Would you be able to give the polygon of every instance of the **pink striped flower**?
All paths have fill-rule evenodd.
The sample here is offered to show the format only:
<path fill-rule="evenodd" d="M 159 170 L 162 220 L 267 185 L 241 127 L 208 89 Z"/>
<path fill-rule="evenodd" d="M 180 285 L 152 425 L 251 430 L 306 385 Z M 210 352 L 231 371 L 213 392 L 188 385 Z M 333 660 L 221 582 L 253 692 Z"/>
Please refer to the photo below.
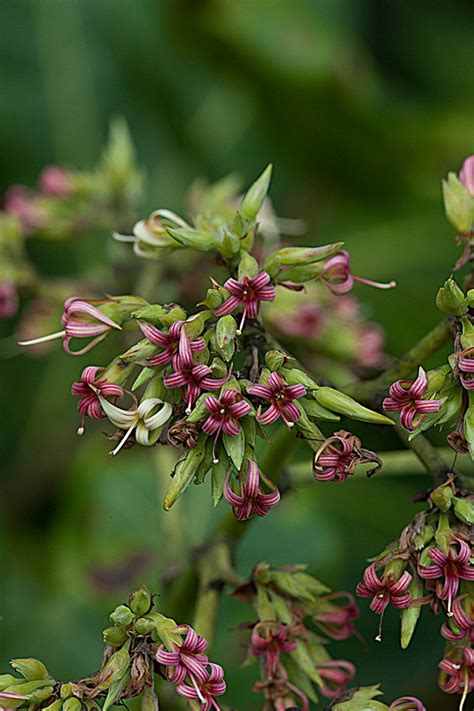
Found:
<path fill-rule="evenodd" d="M 312 618 L 319 628 L 328 636 L 334 640 L 343 640 L 348 638 L 355 633 L 354 620 L 358 619 L 360 615 L 359 609 L 353 596 L 347 592 L 337 592 L 325 596 L 320 599 L 321 608 Z M 334 605 L 332 600 L 346 599 L 347 603 L 343 605 Z"/>
<path fill-rule="evenodd" d="M 371 564 L 364 572 L 363 579 L 356 587 L 356 592 L 360 597 L 369 598 L 373 598 L 370 604 L 370 609 L 375 613 L 381 615 L 378 635 L 375 637 L 376 641 L 382 641 L 381 629 L 384 611 L 390 603 L 397 609 L 401 609 L 409 607 L 411 600 L 411 594 L 407 592 L 412 580 L 412 575 L 406 571 L 395 581 L 389 574 L 386 578 L 380 579 L 376 572 L 375 564 Z"/>
<path fill-rule="evenodd" d="M 339 695 L 347 683 L 355 677 L 356 670 L 354 665 L 350 662 L 345 660 L 335 660 L 331 659 L 324 662 L 321 662 L 316 665 L 316 670 L 320 677 L 323 683 L 319 687 L 322 694 L 329 698 L 334 698 Z"/>
<path fill-rule="evenodd" d="M 449 651 L 443 660 L 438 665 L 441 671 L 438 681 L 440 688 L 447 693 L 462 693 L 464 699 L 474 688 L 474 650 L 465 646 L 463 647 L 457 647 Z M 463 707 L 461 703 L 460 709 Z"/>
<path fill-rule="evenodd" d="M 230 389 L 224 392 L 218 400 L 215 396 L 210 396 L 205 399 L 205 405 L 210 414 L 204 422 L 202 428 L 205 433 L 211 435 L 215 435 L 213 450 L 213 462 L 217 463 L 215 452 L 216 443 L 221 431 L 232 437 L 238 436 L 241 428 L 238 420 L 248 414 L 252 409 L 249 403 L 245 401 L 237 390 Z"/>
<path fill-rule="evenodd" d="M 409 696 L 404 696 L 406 697 L 401 697 L 393 701 L 388 708 L 388 711 L 427 711 L 422 701 L 415 697 Z"/>
<path fill-rule="evenodd" d="M 164 382 L 165 386 L 172 389 L 180 387 L 185 388 L 185 399 L 188 404 L 186 412 L 191 412 L 192 406 L 195 402 L 203 390 L 219 390 L 228 380 L 230 375 L 220 378 L 214 378 L 210 367 L 203 365 L 197 365 L 192 362 L 188 365 L 179 359 L 174 372 L 164 376 Z"/>
<path fill-rule="evenodd" d="M 76 297 L 72 297 L 67 299 L 64 305 L 64 310 L 61 320 L 65 331 L 64 348 L 69 354 L 76 355 L 81 355 L 89 351 L 97 344 L 104 339 L 109 332 L 113 329 L 121 330 L 121 326 L 108 317 L 97 308 L 93 303 L 105 303 L 102 301 L 83 300 Z M 92 341 L 79 351 L 71 351 L 69 344 L 71 339 L 76 337 L 79 338 L 86 338 L 93 337 Z"/>
<path fill-rule="evenodd" d="M 213 709 L 220 711 L 220 707 L 213 697 L 223 695 L 226 690 L 226 684 L 224 680 L 224 670 L 220 665 L 210 662 L 209 667 L 210 671 L 207 680 L 201 684 L 195 683 L 192 685 L 182 683 L 177 686 L 176 690 L 179 695 L 187 699 L 199 701 L 201 705 L 199 711 L 210 711 Z"/>
<path fill-rule="evenodd" d="M 471 644 L 474 644 L 474 603 L 471 597 L 457 597 L 453 603 L 452 610 L 453 614 L 449 624 L 445 623 L 441 628 L 441 632 L 444 638 L 450 641 L 458 641 L 462 640 L 466 637 Z M 467 608 L 470 612 L 468 613 L 463 605 L 463 600 L 467 601 Z"/>
<path fill-rule="evenodd" d="M 186 635 L 181 645 L 175 645 L 175 649 L 171 652 L 166 650 L 163 645 L 160 646 L 155 657 L 158 663 L 166 667 L 167 677 L 174 685 L 182 684 L 188 675 L 193 683 L 203 684 L 208 680 L 209 676 L 207 669 L 209 663 L 208 656 L 202 653 L 208 648 L 208 643 L 202 636 L 198 635 L 192 627 L 188 625 L 183 625 L 175 630 L 179 632 L 185 630 Z"/>
<path fill-rule="evenodd" d="M 418 573 L 423 579 L 436 581 L 436 594 L 439 599 L 447 601 L 447 613 L 449 617 L 453 616 L 452 602 L 458 591 L 460 580 L 474 581 L 474 567 L 471 563 L 472 550 L 468 543 L 462 539 L 453 537 L 452 543 L 449 547 L 447 554 L 434 546 L 428 553 L 428 557 L 433 561 L 433 565 L 426 565 L 418 564 Z"/>
<path fill-rule="evenodd" d="M 422 398 L 428 386 L 428 378 L 424 369 L 420 366 L 418 376 L 415 380 L 399 380 L 392 384 L 389 389 L 389 395 L 383 401 L 383 407 L 387 412 L 396 411 L 400 411 L 400 422 L 407 430 L 412 430 L 423 422 L 426 414 L 438 412 L 441 405 L 441 400 L 427 400 Z"/>
<path fill-rule="evenodd" d="M 474 155 L 468 157 L 464 162 L 459 174 L 459 179 L 463 184 L 471 195 L 474 196 Z"/>
<path fill-rule="evenodd" d="M 348 293 L 353 287 L 355 281 L 381 289 L 389 289 L 396 286 L 396 282 L 392 281 L 388 283 L 381 283 L 354 276 L 351 271 L 350 264 L 350 256 L 348 252 L 344 250 L 339 250 L 335 255 L 331 257 L 324 263 L 323 272 L 321 276 L 322 280 L 334 294 L 339 295 Z"/>
<path fill-rule="evenodd" d="M 362 448 L 359 438 L 344 430 L 340 430 L 324 441 L 314 456 L 313 469 L 314 476 L 320 481 L 335 481 L 339 483 L 344 482 L 348 476 L 353 475 L 357 464 L 373 462 L 378 465 L 367 474 L 371 475 L 381 466 L 381 459 L 372 451 Z"/>
<path fill-rule="evenodd" d="M 456 354 L 458 361 L 459 378 L 463 386 L 467 390 L 474 390 L 474 378 L 472 377 L 474 373 L 474 348 L 470 347 Z"/>
<path fill-rule="evenodd" d="M 255 318 L 258 314 L 261 301 L 273 301 L 275 297 L 275 290 L 274 286 L 270 285 L 271 278 L 264 270 L 253 278 L 243 277 L 242 281 L 231 278 L 225 282 L 224 287 L 231 295 L 224 303 L 215 310 L 215 314 L 220 317 L 229 314 L 242 305 L 243 307 L 243 312 L 237 335 L 240 335 L 244 326 L 246 318 Z"/>
<path fill-rule="evenodd" d="M 78 405 L 78 409 L 82 416 L 82 420 L 81 425 L 78 429 L 78 434 L 82 435 L 84 431 L 84 422 L 86 416 L 97 420 L 105 417 L 99 398 L 99 395 L 107 399 L 113 399 L 124 396 L 124 391 L 122 387 L 106 380 L 97 379 L 97 375 L 104 370 L 104 368 L 93 366 L 88 366 L 82 372 L 80 380 L 73 383 L 71 390 L 72 395 L 80 398 Z"/>
<path fill-rule="evenodd" d="M 242 521 L 247 520 L 254 514 L 262 517 L 268 514 L 272 507 L 278 504 L 280 499 L 280 493 L 274 483 L 261 472 L 260 473 L 256 460 L 248 460 L 247 476 L 245 482 L 240 479 L 240 494 L 235 493 L 229 482 L 232 470 L 229 470 L 226 479 L 223 492 L 224 497 L 231 506 L 237 519 Z M 261 484 L 262 480 L 271 493 L 265 494 L 262 489 Z"/>
<path fill-rule="evenodd" d="M 152 367 L 165 365 L 171 362 L 175 370 L 178 366 L 178 361 L 179 357 L 186 362 L 192 361 L 192 354 L 205 350 L 205 341 L 201 338 L 190 341 L 186 331 L 183 327 L 185 322 L 181 320 L 173 323 L 167 333 L 150 324 L 140 321 L 138 323 L 143 333 L 148 340 L 164 349 L 161 353 L 147 360 L 147 365 Z"/>
<path fill-rule="evenodd" d="M 280 653 L 285 652 L 292 652 L 296 650 L 297 645 L 295 640 L 290 639 L 288 627 L 281 623 L 274 621 L 264 621 L 256 624 L 253 628 L 250 641 L 250 653 L 256 657 L 263 657 L 263 664 L 264 676 L 267 678 L 272 677 L 277 675 L 280 665 Z"/>
<path fill-rule="evenodd" d="M 291 428 L 294 424 L 301 416 L 301 411 L 294 401 L 306 395 L 306 389 L 300 384 L 289 386 L 281 375 L 277 372 L 273 372 L 268 376 L 267 385 L 257 384 L 248 388 L 248 393 L 271 403 L 269 407 L 264 414 L 257 414 L 257 421 L 263 425 L 268 425 L 274 422 L 280 417 L 287 426 Z"/>

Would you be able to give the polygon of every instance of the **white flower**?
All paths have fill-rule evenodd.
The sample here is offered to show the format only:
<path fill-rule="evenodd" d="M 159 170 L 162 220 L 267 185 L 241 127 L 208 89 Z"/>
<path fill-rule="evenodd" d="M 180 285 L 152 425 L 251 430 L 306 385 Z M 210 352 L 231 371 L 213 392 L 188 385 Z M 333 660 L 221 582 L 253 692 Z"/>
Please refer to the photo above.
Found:
<path fill-rule="evenodd" d="M 126 432 L 119 444 L 111 453 L 113 455 L 117 454 L 134 430 L 135 438 L 138 444 L 145 446 L 151 446 L 156 442 L 160 434 L 161 428 L 171 416 L 173 409 L 171 405 L 158 398 L 146 398 L 135 409 L 127 410 L 118 407 L 99 395 L 99 399 L 103 409 L 111 423 Z"/>

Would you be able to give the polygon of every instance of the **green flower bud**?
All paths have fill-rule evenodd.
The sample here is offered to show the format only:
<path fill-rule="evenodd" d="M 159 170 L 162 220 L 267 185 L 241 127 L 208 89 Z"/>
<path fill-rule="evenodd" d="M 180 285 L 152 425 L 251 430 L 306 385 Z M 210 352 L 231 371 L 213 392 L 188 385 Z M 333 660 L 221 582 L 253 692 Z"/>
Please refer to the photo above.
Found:
<path fill-rule="evenodd" d="M 430 498 L 432 502 L 439 510 L 444 512 L 448 511 L 451 506 L 452 500 L 454 496 L 454 487 L 451 482 L 447 482 L 435 488 L 430 494 Z"/>
<path fill-rule="evenodd" d="M 213 311 L 209 309 L 198 312 L 191 316 L 185 323 L 184 327 L 190 340 L 195 339 L 202 334 L 206 326 L 206 321 L 213 317 L 214 317 Z"/>
<path fill-rule="evenodd" d="M 145 636 L 150 634 L 154 628 L 154 624 L 153 620 L 147 617 L 141 617 L 137 619 L 134 625 L 134 630 L 138 635 Z"/>
<path fill-rule="evenodd" d="M 463 422 L 464 426 L 464 435 L 467 441 L 468 446 L 470 455 L 473 460 L 474 458 L 474 391 L 471 391 L 468 393 L 469 397 L 469 405 L 466 411 Z"/>
<path fill-rule="evenodd" d="M 442 186 L 444 202 L 446 214 L 451 224 L 460 232 L 467 232 L 471 230 L 474 219 L 474 201 L 468 190 L 459 179 L 455 173 L 449 172 L 447 180 L 443 180 Z"/>
<path fill-rule="evenodd" d="M 120 355 L 120 360 L 127 364 L 134 363 L 145 363 L 145 361 L 155 355 L 159 351 L 159 347 L 146 339 L 142 339 L 131 347 L 124 353 Z"/>
<path fill-rule="evenodd" d="M 252 256 L 246 251 L 242 250 L 240 254 L 240 261 L 238 269 L 238 281 L 242 281 L 244 277 L 252 278 L 256 276 L 259 272 L 259 267 L 256 259 Z"/>
<path fill-rule="evenodd" d="M 43 707 L 42 711 L 61 711 L 62 709 L 63 704 L 63 700 L 61 699 L 57 699 L 47 706 Z"/>
<path fill-rule="evenodd" d="M 18 683 L 23 683 L 23 680 L 10 674 L 4 674 L 0 676 L 0 691 L 2 691 L 9 687 Z"/>
<path fill-rule="evenodd" d="M 268 273 L 271 278 L 275 278 L 279 274 L 281 267 L 281 262 L 276 251 L 267 257 L 263 263 L 262 269 Z"/>
<path fill-rule="evenodd" d="M 318 389 L 320 386 L 303 371 L 299 369 L 295 368 L 288 369 L 286 368 L 280 368 L 280 372 L 283 376 L 288 384 L 291 385 L 300 384 L 304 386 L 307 390 L 312 391 Z"/>
<path fill-rule="evenodd" d="M 457 518 L 464 523 L 470 525 L 474 525 L 474 497 L 467 498 L 454 498 L 454 511 Z"/>
<path fill-rule="evenodd" d="M 240 214 L 246 219 L 251 222 L 256 218 L 262 206 L 268 191 L 272 172 L 272 164 L 269 164 L 259 178 L 254 182 L 245 195 L 239 209 Z"/>
<path fill-rule="evenodd" d="M 81 711 L 82 706 L 81 702 L 78 698 L 74 697 L 71 697 L 64 701 L 62 708 L 63 711 Z"/>
<path fill-rule="evenodd" d="M 185 311 L 182 307 L 174 304 L 171 308 L 165 309 L 165 313 L 160 317 L 161 324 L 165 327 L 170 326 L 177 321 L 185 320 L 187 316 Z"/>
<path fill-rule="evenodd" d="M 467 300 L 463 292 L 453 279 L 448 279 L 443 286 L 439 290 L 436 297 L 436 305 L 440 311 L 457 316 L 463 316 L 467 311 L 468 307 Z"/>
<path fill-rule="evenodd" d="M 383 424 L 392 425 L 395 423 L 384 415 L 366 408 L 347 395 L 329 387 L 321 387 L 314 392 L 314 397 L 319 404 L 328 409 L 354 419 L 377 424 Z"/>
<path fill-rule="evenodd" d="M 120 626 L 125 627 L 132 623 L 134 619 L 134 615 L 128 606 L 124 605 L 118 605 L 115 609 L 110 615 L 110 620 L 116 625 Z"/>
<path fill-rule="evenodd" d="M 19 684 L 17 683 L 4 689 L 5 693 L 12 693 L 24 696 L 27 696 L 30 700 L 33 694 L 35 694 L 40 690 L 46 689 L 50 692 L 44 696 L 43 700 L 47 699 L 52 693 L 52 686 L 55 682 L 51 677 L 46 679 L 23 682 Z"/>
<path fill-rule="evenodd" d="M 109 627 L 103 630 L 103 635 L 104 643 L 109 646 L 114 647 L 120 646 L 124 643 L 127 638 L 127 634 L 122 627 L 116 626 L 112 626 L 114 627 Z"/>
<path fill-rule="evenodd" d="M 69 682 L 68 682 L 66 683 L 61 684 L 60 689 L 60 697 L 63 701 L 64 700 L 68 698 L 72 695 L 73 691 L 73 684 Z"/>
<path fill-rule="evenodd" d="M 411 604 L 411 606 L 400 611 L 401 623 L 401 645 L 402 649 L 406 649 L 409 645 L 416 627 L 421 611 L 421 606 L 418 606 Z M 423 586 L 420 580 L 414 577 L 408 590 L 411 595 L 412 602 L 423 597 Z"/>
<path fill-rule="evenodd" d="M 212 361 L 210 365 L 214 377 L 218 378 L 225 377 L 228 372 L 227 365 L 221 359 L 216 357 Z"/>
<path fill-rule="evenodd" d="M 278 350 L 270 350 L 265 355 L 265 363 L 270 371 L 275 371 L 282 367 L 286 363 L 288 359 L 286 354 Z"/>
<path fill-rule="evenodd" d="M 211 288 L 207 290 L 207 295 L 205 300 L 201 304 L 206 306 L 210 309 L 214 310 L 222 304 L 224 300 L 224 296 L 219 290 Z"/>
<path fill-rule="evenodd" d="M 309 398 L 300 398 L 299 403 L 303 408 L 307 416 L 311 417 L 315 419 L 320 419 L 326 421 L 334 421 L 332 422 L 340 421 L 340 416 L 332 412 L 326 408 L 320 405 L 316 400 Z"/>
<path fill-rule="evenodd" d="M 146 586 L 142 585 L 140 588 L 129 596 L 128 603 L 132 612 L 136 615 L 141 617 L 150 611 L 152 604 L 152 595 Z"/>
<path fill-rule="evenodd" d="M 278 281 L 291 281 L 299 284 L 303 284 L 320 277 L 323 272 L 323 265 L 319 263 L 312 263 L 300 266 L 297 266 L 281 271 L 278 277 Z"/>
<path fill-rule="evenodd" d="M 217 234 L 208 230 L 201 229 L 197 229 L 187 226 L 181 227 L 166 227 L 168 233 L 177 243 L 183 247 L 205 252 L 217 247 L 219 244 L 219 239 Z"/>
<path fill-rule="evenodd" d="M 163 507 L 167 512 L 184 492 L 192 481 L 198 468 L 204 457 L 206 450 L 206 442 L 207 436 L 201 434 L 195 447 L 188 452 L 184 459 L 180 460 L 176 465 L 172 482 L 167 491 L 163 503 Z"/>
<path fill-rule="evenodd" d="M 463 317 L 461 320 L 463 331 L 460 339 L 463 350 L 474 346 L 474 326 L 467 317 Z"/>
<path fill-rule="evenodd" d="M 236 322 L 233 316 L 229 314 L 221 317 L 217 322 L 216 327 L 216 339 L 218 351 L 225 361 L 230 361 L 234 354 L 235 350 L 235 339 L 237 328 Z"/>
<path fill-rule="evenodd" d="M 150 613 L 149 618 L 153 619 L 155 627 L 154 639 L 163 643 L 169 651 L 174 651 L 175 646 L 180 646 L 182 642 L 182 638 L 180 634 L 176 632 L 177 624 L 173 619 L 165 617 L 165 616 L 159 613 Z"/>
<path fill-rule="evenodd" d="M 130 658 L 128 649 L 122 648 L 112 655 L 100 673 L 97 685 L 98 689 L 107 689 L 116 681 L 121 679 L 130 667 Z"/>
<path fill-rule="evenodd" d="M 159 703 L 158 698 L 156 694 L 153 689 L 147 688 L 142 694 L 140 702 L 140 711 L 159 711 Z"/>
<path fill-rule="evenodd" d="M 44 664 L 39 660 L 32 658 L 26 658 L 24 659 L 14 659 L 10 661 L 10 665 L 28 681 L 41 680 L 50 678 L 49 672 Z"/>
<path fill-rule="evenodd" d="M 232 231 L 224 227 L 222 231 L 223 235 L 221 241 L 218 248 L 220 252 L 225 259 L 230 259 L 236 256 L 240 250 L 241 245 L 239 237 Z"/>
<path fill-rule="evenodd" d="M 163 306 L 158 304 L 153 305 L 148 305 L 134 311 L 131 315 L 135 319 L 140 319 L 157 326 L 161 326 L 161 317 L 169 312 Z"/>
<path fill-rule="evenodd" d="M 156 375 L 157 369 L 155 368 L 143 367 L 135 380 L 132 385 L 131 389 L 132 393 L 138 389 Z M 159 396 L 161 400 L 164 397 Z M 162 389 L 165 390 L 165 388 Z"/>
<path fill-rule="evenodd" d="M 316 247 L 290 247 L 281 249 L 271 255 L 270 258 L 277 258 L 282 266 L 306 266 L 313 263 L 325 260 L 335 254 L 344 244 L 342 241 L 337 243 Z M 265 261 L 263 267 L 265 270 Z"/>

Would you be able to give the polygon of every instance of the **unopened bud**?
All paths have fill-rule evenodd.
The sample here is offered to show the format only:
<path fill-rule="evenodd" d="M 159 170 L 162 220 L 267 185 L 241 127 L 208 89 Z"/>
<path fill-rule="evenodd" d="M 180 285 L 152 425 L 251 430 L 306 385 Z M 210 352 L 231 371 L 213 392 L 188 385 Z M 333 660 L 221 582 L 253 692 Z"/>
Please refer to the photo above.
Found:
<path fill-rule="evenodd" d="M 345 415 L 354 419 L 377 424 L 383 424 L 394 425 L 393 421 L 380 413 L 371 410 L 360 404 L 347 395 L 329 387 L 321 387 L 314 391 L 314 397 L 319 404 L 339 414 Z"/>
<path fill-rule="evenodd" d="M 121 679 L 129 667 L 130 665 L 130 658 L 128 650 L 123 648 L 114 653 L 100 673 L 97 686 L 101 689 L 106 689 L 115 681 Z"/>
<path fill-rule="evenodd" d="M 459 179 L 452 171 L 448 176 L 447 180 L 443 180 L 442 186 L 445 209 L 448 219 L 455 228 L 460 232 L 466 232 L 471 230 L 474 219 L 474 200 L 467 189 Z"/>
<path fill-rule="evenodd" d="M 272 172 L 272 166 L 270 163 L 259 178 L 254 182 L 245 195 L 240 206 L 239 211 L 242 216 L 249 221 L 255 220 L 262 206 L 268 191 Z"/>
<path fill-rule="evenodd" d="M 448 279 L 439 290 L 436 297 L 436 305 L 442 312 L 457 316 L 463 316 L 467 311 L 468 307 L 467 300 L 463 292 L 453 279 Z"/>
<path fill-rule="evenodd" d="M 150 611 L 152 604 L 152 595 L 146 586 L 142 585 L 138 590 L 134 592 L 129 596 L 128 603 L 132 612 L 136 615 L 141 617 Z"/>
<path fill-rule="evenodd" d="M 10 665 L 28 681 L 41 680 L 50 678 L 49 672 L 44 664 L 39 660 L 32 658 L 26 658 L 24 659 L 14 659 L 10 661 Z"/>
<path fill-rule="evenodd" d="M 447 482 L 435 488 L 430 494 L 430 498 L 433 503 L 439 510 L 444 512 L 448 511 L 451 506 L 454 493 L 454 487 L 452 482 Z"/>
<path fill-rule="evenodd" d="M 275 371 L 282 367 L 286 362 L 288 358 L 285 353 L 277 350 L 270 350 L 265 355 L 265 363 L 270 371 Z"/>
<path fill-rule="evenodd" d="M 127 638 L 127 634 L 122 627 L 116 626 L 112 626 L 114 627 L 109 627 L 103 630 L 103 638 L 105 644 L 114 647 L 121 646 L 125 642 Z"/>
<path fill-rule="evenodd" d="M 134 625 L 134 631 L 140 635 L 145 636 L 151 633 L 154 627 L 154 623 L 152 619 L 148 617 L 141 617 L 137 619 Z"/>
<path fill-rule="evenodd" d="M 147 688 L 142 694 L 140 704 L 140 711 L 159 711 L 159 701 L 157 696 L 153 689 Z"/>
<path fill-rule="evenodd" d="M 470 497 L 466 498 L 454 498 L 454 510 L 456 517 L 464 523 L 470 525 L 474 525 L 474 497 Z"/>
<path fill-rule="evenodd" d="M 124 605 L 118 605 L 115 609 L 110 615 L 110 620 L 116 625 L 120 626 L 125 627 L 132 623 L 134 619 L 134 614 L 128 606 Z"/>
<path fill-rule="evenodd" d="M 71 697 L 64 701 L 64 702 L 62 707 L 63 711 L 81 711 L 82 706 L 81 702 L 78 698 L 74 697 Z"/>
<path fill-rule="evenodd" d="M 251 278 L 256 277 L 259 271 L 259 266 L 255 258 L 246 251 L 242 250 L 240 254 L 240 261 L 238 269 L 238 281 L 243 281 L 244 277 Z"/>
<path fill-rule="evenodd" d="M 64 700 L 68 698 L 72 695 L 73 691 L 73 684 L 68 682 L 69 683 L 65 683 L 61 684 L 60 689 L 60 698 Z"/>

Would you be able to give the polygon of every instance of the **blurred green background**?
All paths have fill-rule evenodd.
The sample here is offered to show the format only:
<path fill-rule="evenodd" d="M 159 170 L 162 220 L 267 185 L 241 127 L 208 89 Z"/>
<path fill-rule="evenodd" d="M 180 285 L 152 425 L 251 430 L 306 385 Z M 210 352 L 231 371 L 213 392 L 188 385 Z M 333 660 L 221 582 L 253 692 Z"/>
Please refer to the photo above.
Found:
<path fill-rule="evenodd" d="M 250 182 L 270 160 L 275 166 L 271 195 L 279 215 L 305 218 L 311 244 L 343 239 L 353 254 L 354 273 L 380 280 L 398 280 L 396 293 L 357 288 L 372 317 L 386 327 L 388 351 L 399 355 L 439 319 L 432 297 L 458 255 L 440 201 L 440 179 L 474 150 L 474 5 L 468 0 L 231 0 L 0 0 L 2 37 L 0 71 L 1 193 L 15 181 L 32 185 L 44 164 L 55 162 L 87 169 L 97 160 L 112 114 L 125 115 L 149 180 L 144 215 L 157 206 L 184 210 L 182 197 L 193 178 L 201 175 L 214 180 L 234 170 Z M 211 512 L 206 491 L 193 490 L 165 517 L 159 501 L 168 474 L 162 462 L 154 468 L 147 453 L 126 452 L 111 463 L 98 426 L 79 442 L 74 435 L 77 419 L 69 385 L 89 359 L 68 359 L 59 347 L 43 360 L 21 356 L 2 362 L 0 579 L 0 668 L 13 656 L 41 656 L 59 679 L 91 673 L 98 661 L 107 612 L 138 582 L 159 588 L 159 576 L 188 539 L 196 543 L 222 511 Z M 238 554 L 238 570 L 247 574 L 257 558 L 272 563 L 309 562 L 313 573 L 336 589 L 353 590 L 367 559 L 395 537 L 414 514 L 411 496 L 429 484 L 427 478 L 384 479 L 383 475 L 370 481 L 349 481 L 343 486 L 313 486 L 291 495 L 269 518 L 254 523 Z M 454 700 L 436 690 L 435 671 L 443 649 L 439 621 L 425 613 L 410 650 L 399 650 L 396 614 L 387 613 L 383 646 L 372 642 L 377 622 L 362 600 L 361 633 L 368 639 L 367 650 L 356 640 L 331 645 L 333 656 L 350 658 L 358 666 L 358 683 L 382 682 L 387 700 L 409 693 L 421 696 L 429 710 L 454 708 Z M 239 672 L 242 639 L 232 628 L 250 615 L 242 604 L 226 598 L 214 656 L 224 663 L 229 686 L 226 702 L 238 710 L 258 708 L 257 698 L 249 691 L 256 669 Z M 67 251 L 36 247 L 33 255 L 52 274 L 75 273 Z M 382 448 L 398 446 L 392 438 L 376 431 L 367 445 Z M 96 235 L 95 259 L 105 259 L 107 235 Z M 108 351 L 98 349 L 91 360 L 101 363 Z M 178 534 L 170 516 L 186 521 Z"/>

